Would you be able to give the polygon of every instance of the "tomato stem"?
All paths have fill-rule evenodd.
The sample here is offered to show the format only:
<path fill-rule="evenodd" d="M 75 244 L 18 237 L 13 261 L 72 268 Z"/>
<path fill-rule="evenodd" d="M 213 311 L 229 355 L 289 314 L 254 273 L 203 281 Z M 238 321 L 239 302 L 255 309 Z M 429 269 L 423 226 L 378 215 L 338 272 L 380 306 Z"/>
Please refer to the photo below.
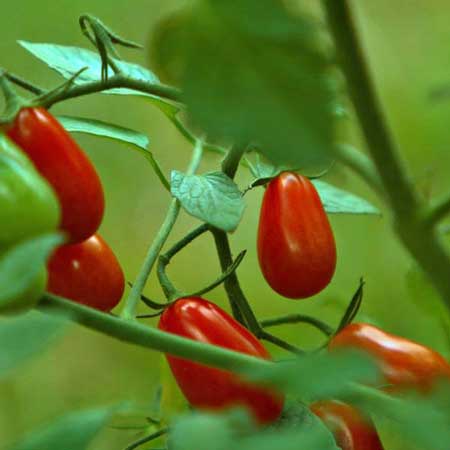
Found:
<path fill-rule="evenodd" d="M 163 428 L 151 434 L 140 439 L 132 444 L 128 446 L 127 446 L 125 450 L 133 450 L 146 443 L 156 439 L 161 436 L 162 436 L 168 432 L 170 430 L 167 428 Z"/>
<path fill-rule="evenodd" d="M 292 314 L 275 318 L 262 320 L 260 323 L 263 328 L 287 324 L 305 323 L 313 326 L 323 333 L 324 335 L 328 337 L 334 334 L 334 330 L 331 326 L 320 320 L 312 316 L 301 314 Z"/>
<path fill-rule="evenodd" d="M 347 80 L 349 93 L 355 108 L 367 145 L 368 150 L 380 179 L 393 213 L 393 224 L 399 238 L 433 283 L 449 309 L 450 307 L 450 285 L 448 281 L 450 272 L 450 256 L 440 240 L 439 235 L 431 225 L 442 217 L 440 212 L 431 222 L 424 219 L 424 205 L 400 159 L 397 145 L 392 136 L 379 101 L 362 45 L 359 39 L 356 22 L 350 0 L 323 0 L 326 15 L 340 58 L 341 67 Z"/>
<path fill-rule="evenodd" d="M 121 314 L 121 317 L 130 320 L 135 320 L 137 307 L 147 280 L 162 248 L 168 237 L 178 217 L 180 210 L 180 204 L 177 199 L 173 199 L 170 205 L 165 219 L 153 241 L 149 248 L 141 268 L 131 290 Z M 192 156 L 191 161 L 187 170 L 187 174 L 193 174 L 197 169 L 201 160 L 203 152 L 203 146 L 201 141 L 198 141 L 194 149 Z"/>
<path fill-rule="evenodd" d="M 135 322 L 127 321 L 115 316 L 98 311 L 67 299 L 46 293 L 37 307 L 42 312 L 67 319 L 93 330 L 98 331 L 124 342 L 170 354 L 211 366 L 244 374 L 269 368 L 273 363 L 262 359 L 249 356 L 245 354 L 228 350 L 224 348 L 202 343 L 173 334 Z"/>

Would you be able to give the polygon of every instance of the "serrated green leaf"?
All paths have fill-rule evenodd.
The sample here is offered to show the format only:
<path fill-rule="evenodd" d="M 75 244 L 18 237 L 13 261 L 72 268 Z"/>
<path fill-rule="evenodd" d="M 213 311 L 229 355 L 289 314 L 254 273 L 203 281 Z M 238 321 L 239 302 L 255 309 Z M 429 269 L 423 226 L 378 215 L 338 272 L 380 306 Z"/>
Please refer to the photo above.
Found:
<path fill-rule="evenodd" d="M 14 446 L 9 450 L 85 450 L 97 434 L 108 422 L 115 411 L 117 407 L 106 407 L 81 411 L 68 414 L 57 420 L 45 428 L 36 430 Z"/>
<path fill-rule="evenodd" d="M 221 172 L 213 172 L 202 175 L 186 175 L 178 171 L 173 171 L 171 178 L 171 191 L 174 197 L 178 199 L 183 207 L 189 214 L 218 228 L 229 232 L 234 231 L 240 222 L 245 206 L 242 195 L 237 186 L 228 176 Z"/>
<path fill-rule="evenodd" d="M 77 47 L 45 43 L 35 43 L 19 40 L 18 43 L 29 52 L 52 68 L 65 78 L 69 79 L 82 69 L 88 67 L 74 81 L 75 84 L 81 84 L 89 82 L 101 80 L 101 57 L 96 53 L 89 50 Z M 118 60 L 113 60 L 125 76 L 155 84 L 159 83 L 157 76 L 147 69 L 137 64 Z M 126 95 L 139 96 L 151 99 L 163 112 L 169 115 L 174 115 L 178 111 L 178 107 L 156 96 L 126 88 L 117 88 L 102 92 L 105 94 Z M 108 66 L 108 75 L 113 77 L 114 73 Z"/>
<path fill-rule="evenodd" d="M 47 234 L 31 239 L 26 240 L 4 252 L 0 258 L 0 305 L 9 303 L 11 298 L 20 298 L 29 292 L 36 280 L 39 274 L 44 268 L 46 259 L 53 249 L 64 241 L 62 235 L 54 233 L 55 234 Z"/>
<path fill-rule="evenodd" d="M 56 337 L 60 336 L 63 329 L 64 322 L 60 319 L 44 315 L 36 311 L 31 311 L 26 314 L 13 318 L 2 318 L 0 321 L 0 340 L 1 344 L 0 359 L 0 378 L 7 376 L 18 366 L 33 357 L 41 355 L 44 350 L 53 342 Z"/>
<path fill-rule="evenodd" d="M 320 180 L 312 180 L 312 182 L 315 186 L 318 192 L 326 211 L 331 214 L 352 214 L 379 215 L 382 213 L 379 210 L 367 201 L 349 192 L 331 185 L 330 184 Z"/>
<path fill-rule="evenodd" d="M 169 61 L 181 60 L 177 67 L 182 69 L 181 79 L 184 96 L 193 121 L 211 137 L 236 142 L 255 142 L 264 154 L 275 164 L 307 168 L 328 165 L 333 133 L 333 94 L 328 78 L 328 65 L 317 45 L 317 30 L 306 17 L 290 14 L 280 0 L 242 0 L 238 2 L 226 2 L 215 0 L 200 0 L 173 22 L 169 22 L 170 33 L 160 33 L 161 39 L 168 36 L 179 45 L 161 45 L 156 49 L 156 59 L 163 65 Z"/>

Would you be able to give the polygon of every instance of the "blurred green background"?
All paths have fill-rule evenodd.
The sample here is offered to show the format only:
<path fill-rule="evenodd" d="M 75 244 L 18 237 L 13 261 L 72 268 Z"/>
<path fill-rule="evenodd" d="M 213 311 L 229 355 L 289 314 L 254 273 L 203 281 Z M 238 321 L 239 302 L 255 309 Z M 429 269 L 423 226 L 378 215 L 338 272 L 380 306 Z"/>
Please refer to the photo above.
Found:
<path fill-rule="evenodd" d="M 443 326 L 448 319 L 434 294 L 390 230 L 389 214 L 362 182 L 344 168 L 337 166 L 326 178 L 331 182 L 371 200 L 383 209 L 383 217 L 335 216 L 331 218 L 337 241 L 339 257 L 337 272 L 332 284 L 314 299 L 296 302 L 279 297 L 268 288 L 257 266 L 255 236 L 262 189 L 251 191 L 246 197 L 248 203 L 243 223 L 232 237 L 233 251 L 249 250 L 239 270 L 242 284 L 259 317 L 264 318 L 294 312 L 315 314 L 335 325 L 363 275 L 367 283 L 360 319 L 372 321 L 388 330 L 422 342 L 449 356 L 449 338 Z M 365 44 L 390 121 L 415 181 L 426 197 L 448 192 L 450 163 L 449 140 L 450 101 L 430 99 L 430 91 L 450 84 L 450 4 L 444 0 L 377 0 L 359 0 L 357 8 Z M 161 358 L 159 354 L 123 344 L 74 326 L 68 334 L 40 358 L 25 365 L 9 379 L 0 383 L 0 448 L 27 430 L 68 410 L 129 400 L 145 407 L 149 405 L 160 378 Z M 121 35 L 147 44 L 157 19 L 184 3 L 178 0 L 136 0 L 125 2 L 99 0 L 19 1 L 2 3 L 1 14 L 0 65 L 47 87 L 56 85 L 61 79 L 16 44 L 17 39 L 90 47 L 79 31 L 77 20 L 80 14 L 88 12 L 98 16 Z M 140 154 L 119 143 L 77 135 L 77 139 L 87 151 L 98 169 L 106 190 L 107 208 L 101 231 L 121 261 L 128 280 L 134 280 L 149 243 L 164 217 L 170 199 Z M 157 109 L 141 99 L 97 95 L 70 101 L 56 107 L 55 112 L 101 119 L 133 128 L 149 135 L 152 150 L 167 174 L 173 168 L 183 170 L 189 158 L 189 146 Z M 188 290 L 204 285 L 218 275 L 219 269 L 211 239 L 206 235 L 178 257 L 170 267 L 170 274 L 176 284 Z M 306 349 L 321 343 L 321 336 L 305 324 L 273 330 Z M 120 450 L 134 438 L 135 432 L 110 429 L 104 431 L 93 447 L 97 450 Z M 171 238 L 172 243 L 194 226 L 196 221 L 182 214 Z M 151 67 L 151 55 L 146 52 L 122 51 L 122 57 Z M 150 297 L 163 298 L 153 276 L 145 290 Z M 201 170 L 216 168 L 220 160 L 215 155 L 207 155 Z M 225 306 L 223 292 L 219 287 L 207 297 Z M 243 170 L 237 179 L 242 188 L 251 180 Z M 390 442 L 389 449 L 402 449 L 401 444 Z M 358 142 L 357 131 L 349 130 L 354 142 Z M 275 347 L 273 355 L 283 355 Z"/>

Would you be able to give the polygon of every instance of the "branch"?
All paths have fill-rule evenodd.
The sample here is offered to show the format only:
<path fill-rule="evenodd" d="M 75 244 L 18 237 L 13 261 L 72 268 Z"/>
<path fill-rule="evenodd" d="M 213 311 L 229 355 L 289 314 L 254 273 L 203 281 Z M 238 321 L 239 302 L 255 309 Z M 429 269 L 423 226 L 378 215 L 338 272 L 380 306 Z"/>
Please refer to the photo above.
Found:
<path fill-rule="evenodd" d="M 328 20 L 339 54 L 342 69 L 346 78 L 350 94 L 371 156 L 376 168 L 393 213 L 393 224 L 398 236 L 410 253 L 429 277 L 450 309 L 450 259 L 437 234 L 423 218 L 423 206 L 398 156 L 399 152 L 388 127 L 371 78 L 371 74 L 366 62 L 363 49 L 359 41 L 358 34 L 350 5 L 350 0 L 323 0 Z"/>
<path fill-rule="evenodd" d="M 177 88 L 157 83 L 150 83 L 146 81 L 127 77 L 121 74 L 117 74 L 103 81 L 96 81 L 88 82 L 74 86 L 68 91 L 59 93 L 56 95 L 46 99 L 42 106 L 48 108 L 59 102 L 69 99 L 117 88 L 127 88 L 177 102 L 181 102 L 181 92 Z"/>
<path fill-rule="evenodd" d="M 165 219 L 148 250 L 147 254 L 140 271 L 127 299 L 125 306 L 121 314 L 121 317 L 131 320 L 135 319 L 137 307 L 143 290 L 147 280 L 160 252 L 170 233 L 176 221 L 181 207 L 178 199 L 173 199 L 168 211 Z M 199 141 L 195 147 L 187 173 L 190 174 L 194 173 L 200 163 L 203 152 L 202 149 L 202 143 Z"/>
<path fill-rule="evenodd" d="M 432 207 L 430 209 L 425 215 L 425 220 L 429 227 L 433 227 L 446 217 L 450 212 L 450 195 L 443 199 L 438 203 Z"/>
<path fill-rule="evenodd" d="M 124 342 L 155 350 L 184 358 L 210 366 L 233 371 L 243 374 L 269 367 L 273 363 L 230 350 L 224 348 L 202 343 L 159 330 L 136 322 L 127 321 L 120 318 L 104 313 L 69 300 L 46 293 L 36 308 L 44 313 L 68 319 L 92 330 L 97 331 Z"/>
<path fill-rule="evenodd" d="M 324 334 L 329 337 L 334 333 L 334 329 L 329 325 L 322 321 L 314 317 L 306 315 L 300 314 L 293 314 L 271 319 L 265 319 L 260 322 L 261 326 L 265 328 L 286 324 L 290 324 L 303 323 L 309 324 L 313 326 L 319 330 Z"/>

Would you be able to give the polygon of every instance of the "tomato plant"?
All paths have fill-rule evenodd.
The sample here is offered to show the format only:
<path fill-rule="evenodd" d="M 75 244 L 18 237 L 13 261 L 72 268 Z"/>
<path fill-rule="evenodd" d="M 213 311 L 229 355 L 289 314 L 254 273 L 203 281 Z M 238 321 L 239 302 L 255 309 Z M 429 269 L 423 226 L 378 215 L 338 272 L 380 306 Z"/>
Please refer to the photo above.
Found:
<path fill-rule="evenodd" d="M 314 186 L 306 177 L 290 172 L 283 172 L 269 183 L 265 192 L 260 214 L 258 233 L 258 255 L 260 266 L 266 280 L 273 289 L 283 296 L 296 299 L 309 297 L 323 290 L 330 282 L 334 273 L 336 264 L 336 248 L 333 233 L 319 196 Z"/>
<path fill-rule="evenodd" d="M 119 262 L 111 249 L 101 236 L 97 234 L 81 243 L 64 245 L 58 248 L 51 257 L 48 263 L 48 279 L 47 288 L 49 292 L 62 296 L 91 307 L 104 311 L 110 311 L 118 304 L 122 297 L 124 289 L 124 275 Z"/>
<path fill-rule="evenodd" d="M 283 397 L 270 390 L 246 382 L 230 372 L 202 365 L 183 359 L 168 355 L 168 362 L 180 388 L 192 406 L 209 410 L 220 410 L 233 407 L 242 406 L 248 408 L 260 423 L 269 423 L 274 421 L 280 416 L 283 405 Z M 270 359 L 270 355 L 257 338 L 224 311 L 216 305 L 201 298 L 195 297 L 180 299 L 166 309 L 161 316 L 158 327 L 162 330 L 192 339 L 201 342 L 226 348 L 260 358 Z"/>
<path fill-rule="evenodd" d="M 347 404 L 336 401 L 320 401 L 311 405 L 311 409 L 313 413 L 320 417 L 333 433 L 335 437 L 337 445 L 343 450 L 383 450 L 383 446 L 376 430 L 370 419 L 366 417 L 355 408 Z"/>
<path fill-rule="evenodd" d="M 423 345 L 386 332 L 375 326 L 364 323 L 354 323 L 349 325 L 332 338 L 329 344 L 330 351 L 342 348 L 354 348 L 362 350 L 374 356 L 378 362 L 387 382 L 395 386 L 416 387 L 427 391 L 436 380 L 444 377 L 450 380 L 450 364 L 437 352 Z"/>
<path fill-rule="evenodd" d="M 18 114 L 13 122 L 7 129 L 8 136 L 21 147 L 42 175 L 51 184 L 57 195 L 62 209 L 61 229 L 67 232 L 72 242 L 81 242 L 96 232 L 102 220 L 104 209 L 104 198 L 102 186 L 96 171 L 87 156 L 51 113 L 42 108 L 23 108 Z"/>

